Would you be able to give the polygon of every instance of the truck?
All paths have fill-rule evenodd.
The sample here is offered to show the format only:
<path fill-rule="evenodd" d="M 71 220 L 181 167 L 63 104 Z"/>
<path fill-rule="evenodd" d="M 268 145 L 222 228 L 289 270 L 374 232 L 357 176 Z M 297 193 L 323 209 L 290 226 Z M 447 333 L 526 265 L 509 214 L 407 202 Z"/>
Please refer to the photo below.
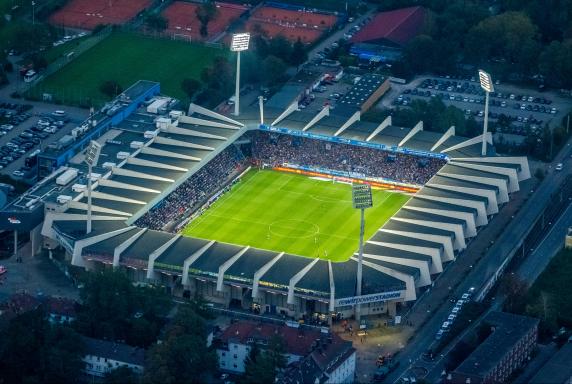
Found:
<path fill-rule="evenodd" d="M 169 98 L 156 98 L 151 104 L 147 106 L 147 112 L 149 113 L 156 114 L 160 114 L 161 110 L 164 110 L 167 106 L 169 104 L 170 100 Z"/>
<path fill-rule="evenodd" d="M 78 170 L 73 168 L 69 168 L 56 178 L 56 184 L 63 186 L 67 185 L 70 182 L 75 178 L 76 178 L 78 174 Z"/>

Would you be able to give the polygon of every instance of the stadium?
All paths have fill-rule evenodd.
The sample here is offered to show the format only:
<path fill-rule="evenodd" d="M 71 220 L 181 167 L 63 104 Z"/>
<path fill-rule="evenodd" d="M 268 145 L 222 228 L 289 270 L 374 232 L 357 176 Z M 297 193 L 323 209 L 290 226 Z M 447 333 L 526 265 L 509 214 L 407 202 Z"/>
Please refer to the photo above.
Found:
<path fill-rule="evenodd" d="M 457 136 L 453 127 L 443 134 L 425 131 L 421 121 L 412 128 L 394 127 L 390 117 L 378 124 L 360 120 L 362 108 L 386 83 L 363 77 L 336 105 L 326 104 L 317 111 L 299 108 L 300 95 L 286 86 L 266 102 L 245 107 L 239 117 L 226 115 L 192 104 L 183 110 L 177 100 L 161 95 L 159 83 L 141 80 L 85 122 L 72 146 L 53 146 L 39 156 L 39 168 L 44 180 L 0 213 L 3 229 L 29 232 L 34 249 L 62 250 L 73 266 L 97 271 L 106 268 L 123 268 L 134 282 L 164 285 L 173 295 L 188 297 L 197 294 L 218 305 L 320 323 L 352 315 L 354 303 L 361 302 L 363 315 L 396 314 L 399 307 L 413 302 L 448 265 L 462 255 L 472 240 L 519 188 L 519 182 L 530 177 L 527 158 L 497 156 L 490 145 L 488 156 L 481 156 L 481 136 L 470 139 Z M 351 183 L 369 183 L 373 188 L 374 207 L 367 210 L 362 294 L 357 296 L 356 283 L 359 212 L 351 206 Z M 88 173 L 84 150 L 91 139 L 102 144 L 100 159 L 92 174 L 92 231 L 86 234 Z"/>

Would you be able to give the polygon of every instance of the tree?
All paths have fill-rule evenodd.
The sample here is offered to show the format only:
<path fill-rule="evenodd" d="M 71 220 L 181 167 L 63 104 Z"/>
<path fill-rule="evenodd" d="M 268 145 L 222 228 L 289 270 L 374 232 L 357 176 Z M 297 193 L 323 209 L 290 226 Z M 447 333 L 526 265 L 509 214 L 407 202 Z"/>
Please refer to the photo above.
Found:
<path fill-rule="evenodd" d="M 245 362 L 245 374 L 243 380 L 244 383 L 261 384 L 274 382 L 278 370 L 286 368 L 287 360 L 284 354 L 284 340 L 279 336 L 275 335 L 270 339 L 267 347 L 264 352 L 260 352 L 257 345 L 254 343 Z"/>
<path fill-rule="evenodd" d="M 36 309 L 22 314 L 11 320 L 6 328 L 0 332 L 0 371 L 3 382 L 10 383 L 56 382 L 61 383 L 75 383 L 80 379 L 82 366 L 83 345 L 78 334 L 69 328 L 50 325 L 44 310 Z"/>
<path fill-rule="evenodd" d="M 511 313 L 520 313 L 524 310 L 526 303 L 526 293 L 528 289 L 528 285 L 516 275 L 512 274 L 507 274 L 501 279 L 500 290 L 501 294 L 505 295 L 505 299 L 503 307 L 504 310 Z"/>
<path fill-rule="evenodd" d="M 196 10 L 196 15 L 200 22 L 200 32 L 201 36 L 206 37 L 208 34 L 208 23 L 212 20 L 218 16 L 218 10 L 214 1 L 208 0 L 201 4 Z"/>
<path fill-rule="evenodd" d="M 122 86 L 116 81 L 114 80 L 107 80 L 102 83 L 99 88 L 100 92 L 109 97 L 112 98 L 120 94 L 123 90 Z"/>
<path fill-rule="evenodd" d="M 282 79 L 287 68 L 287 64 L 281 59 L 275 56 L 269 55 L 262 63 L 262 67 L 265 74 L 263 81 L 265 85 L 272 86 L 278 84 Z"/>
<path fill-rule="evenodd" d="M 116 368 L 107 373 L 103 380 L 104 384 L 137 384 L 140 382 L 138 374 L 130 368 L 126 366 L 123 366 Z"/>
<path fill-rule="evenodd" d="M 545 77 L 546 81 L 550 86 L 559 87 L 564 87 L 568 88 L 572 87 L 572 39 L 567 39 L 562 42 L 554 41 L 544 49 L 539 59 L 539 65 L 540 73 Z"/>
<path fill-rule="evenodd" d="M 292 51 L 290 59 L 290 63 L 298 68 L 299 66 L 305 62 L 308 58 L 308 56 L 305 45 L 302 42 L 300 38 L 298 38 L 296 42 L 293 44 Z"/>
<path fill-rule="evenodd" d="M 208 376 L 217 370 L 217 356 L 213 349 L 207 348 L 206 343 L 206 327 L 203 319 L 188 306 L 184 306 L 179 309 L 167 331 L 163 342 L 152 347 L 147 356 L 144 380 L 147 383 L 175 384 L 180 382 L 195 383 L 203 383 Z"/>
<path fill-rule="evenodd" d="M 161 32 L 168 28 L 168 20 L 159 14 L 151 14 L 149 15 L 148 15 L 145 21 L 146 24 L 150 29 Z"/>
<path fill-rule="evenodd" d="M 135 287 L 123 272 L 106 270 L 101 273 L 89 273 L 80 294 L 83 304 L 79 309 L 76 324 L 77 329 L 87 336 L 112 340 L 123 340 L 132 345 L 145 347 L 155 340 L 163 323 L 163 318 L 172 304 L 161 289 L 147 287 Z"/>
<path fill-rule="evenodd" d="M 187 94 L 188 98 L 192 101 L 197 92 L 199 91 L 201 87 L 201 83 L 195 79 L 187 78 L 186 78 L 182 80 L 181 85 L 181 89 Z"/>

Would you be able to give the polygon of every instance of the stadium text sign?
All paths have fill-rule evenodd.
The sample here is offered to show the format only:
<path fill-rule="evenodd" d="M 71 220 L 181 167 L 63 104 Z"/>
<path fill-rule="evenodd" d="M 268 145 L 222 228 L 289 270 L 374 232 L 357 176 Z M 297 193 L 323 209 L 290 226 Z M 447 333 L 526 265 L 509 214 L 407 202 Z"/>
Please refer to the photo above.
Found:
<path fill-rule="evenodd" d="M 339 299 L 335 300 L 335 307 L 348 306 L 353 306 L 357 304 L 365 304 L 369 303 L 387 301 L 392 299 L 396 299 L 401 297 L 401 291 L 393 291 L 389 292 L 351 297 Z"/>

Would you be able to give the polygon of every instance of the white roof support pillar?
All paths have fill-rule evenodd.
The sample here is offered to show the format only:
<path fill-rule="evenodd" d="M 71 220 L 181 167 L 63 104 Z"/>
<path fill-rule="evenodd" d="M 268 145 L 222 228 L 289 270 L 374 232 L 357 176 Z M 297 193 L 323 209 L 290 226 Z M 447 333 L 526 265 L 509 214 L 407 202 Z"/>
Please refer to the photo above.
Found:
<path fill-rule="evenodd" d="M 245 125 L 241 123 L 228 117 L 210 110 L 206 108 L 200 106 L 193 103 L 191 103 L 188 110 L 188 114 L 189 116 L 195 113 L 201 114 L 210 117 L 220 120 L 242 127 Z"/>
<path fill-rule="evenodd" d="M 189 270 L 191 265 L 204 253 L 215 243 L 215 241 L 211 241 L 206 244 L 197 251 L 185 259 L 183 264 L 182 285 L 187 287 L 189 284 L 188 280 Z"/>
<path fill-rule="evenodd" d="M 329 112 L 330 108 L 329 105 L 326 105 L 311 119 L 309 123 L 305 125 L 302 131 L 305 131 L 309 129 L 324 117 L 329 116 Z"/>
<path fill-rule="evenodd" d="M 485 197 L 487 200 L 486 206 L 486 210 L 488 215 L 492 215 L 498 213 L 498 204 L 496 194 L 494 190 L 479 188 L 452 186 L 444 184 L 439 184 L 431 183 L 430 185 L 432 188 L 444 191 L 452 191 L 459 192 L 476 196 Z"/>
<path fill-rule="evenodd" d="M 82 252 L 84 248 L 91 245 L 111 238 L 133 229 L 134 227 L 126 227 L 117 230 L 105 233 L 76 241 L 74 245 L 73 250 L 71 264 L 75 266 L 85 267 L 86 266 L 85 262 L 82 257 Z"/>
<path fill-rule="evenodd" d="M 415 282 L 413 276 L 406 274 L 384 266 L 379 265 L 375 263 L 369 261 L 363 260 L 363 265 L 378 271 L 384 273 L 404 282 L 406 286 L 406 292 L 404 300 L 407 301 L 411 301 L 416 299 L 416 291 Z M 350 258 L 356 262 L 359 260 L 353 256 Z"/>
<path fill-rule="evenodd" d="M 185 287 L 189 285 L 189 270 L 192 264 L 204 253 L 216 242 L 214 240 L 204 245 L 197 251 L 190 256 L 186 258 L 183 264 L 183 274 L 181 283 Z"/>
<path fill-rule="evenodd" d="M 114 201 L 140 205 L 145 205 L 146 203 L 145 201 L 137 200 L 124 197 L 117 196 L 112 194 L 104 193 L 103 193 L 96 190 L 91 192 L 93 198 L 98 198 L 98 199 Z"/>
<path fill-rule="evenodd" d="M 458 219 L 465 221 L 465 231 L 464 236 L 468 238 L 476 236 L 477 233 L 474 214 L 472 213 L 460 211 L 454 211 L 443 209 L 437 209 L 417 207 L 409 206 L 407 205 L 402 208 L 411 211 L 425 212 L 453 218 Z"/>
<path fill-rule="evenodd" d="M 240 129 L 240 127 L 233 125 L 223 123 L 194 117 L 188 116 L 181 116 L 177 119 L 179 123 L 184 123 L 194 125 L 205 126 L 210 127 L 227 129 L 238 130 Z"/>
<path fill-rule="evenodd" d="M 443 262 L 454 260 L 454 255 L 453 240 L 451 237 L 447 236 L 436 235 L 411 231 L 401 230 L 392 230 L 382 228 L 378 231 L 393 234 L 403 236 L 413 239 L 419 239 L 439 243 L 443 246 L 443 252 L 439 263 L 434 260 L 434 265 L 438 273 L 442 271 L 442 261 Z M 441 270 L 437 270 L 440 268 Z"/>
<path fill-rule="evenodd" d="M 465 158 L 459 158 L 454 161 L 461 162 L 469 162 L 482 163 L 484 166 L 488 163 L 494 163 L 511 165 L 512 164 L 520 164 L 520 169 L 518 172 L 518 180 L 521 181 L 525 180 L 531 177 L 529 163 L 527 158 L 523 156 L 524 157 L 487 157 Z"/>
<path fill-rule="evenodd" d="M 446 153 L 455 150 L 461 149 L 475 144 L 482 143 L 483 138 L 482 134 L 467 140 L 455 145 L 445 149 L 440 152 L 442 153 Z M 490 144 L 492 145 L 493 141 L 491 132 L 487 132 L 486 137 L 486 141 Z"/>
<path fill-rule="evenodd" d="M 304 276 L 304 275 L 320 260 L 316 258 L 297 273 L 290 279 L 289 284 L 288 290 L 287 303 L 293 305 L 294 303 L 294 289 L 296 285 Z"/>
<path fill-rule="evenodd" d="M 417 195 L 416 198 L 423 200 L 430 201 L 439 202 L 461 206 L 477 209 L 477 216 L 475 222 L 477 226 L 483 226 L 488 224 L 488 219 L 486 211 L 486 206 L 483 201 L 469 200 L 457 198 L 443 197 L 424 194 L 425 195 Z"/>
<path fill-rule="evenodd" d="M 161 163 L 160 162 L 147 160 L 136 157 L 130 157 L 125 160 L 127 164 L 139 165 L 145 167 L 164 169 L 178 171 L 182 172 L 186 172 L 189 170 L 186 168 L 184 168 L 167 164 Z"/>
<path fill-rule="evenodd" d="M 147 279 L 153 279 L 155 274 L 154 273 L 154 266 L 155 260 L 177 241 L 182 235 L 178 234 L 150 254 L 148 260 Z"/>
<path fill-rule="evenodd" d="M 279 259 L 284 255 L 283 251 L 276 256 L 256 271 L 253 277 L 253 282 L 252 295 L 253 299 L 258 298 L 259 294 L 259 285 L 260 279 Z"/>
<path fill-rule="evenodd" d="M 443 172 L 439 172 L 438 175 L 444 176 L 455 179 L 465 181 L 471 181 L 488 185 L 495 186 L 498 188 L 498 194 L 497 198 L 499 204 L 503 204 L 509 202 L 508 187 L 508 183 L 504 180 L 494 178 L 490 178 L 483 176 L 462 175 L 456 174 Z"/>
<path fill-rule="evenodd" d="M 145 192 L 157 194 L 161 194 L 161 191 L 140 186 L 121 182 L 109 179 L 103 179 L 103 178 L 99 180 L 99 186 L 104 187 L 108 187 L 112 188 L 129 190 Z"/>
<path fill-rule="evenodd" d="M 177 127 L 170 124 L 167 128 L 161 128 L 161 131 L 169 133 L 177 134 L 187 136 L 206 138 L 217 140 L 226 141 L 227 139 L 223 136 L 215 135 L 202 132 L 190 129 Z"/>
<path fill-rule="evenodd" d="M 432 152 L 434 151 L 446 141 L 446 140 L 455 135 L 455 126 L 451 126 L 439 139 L 432 147 L 430 151 Z"/>
<path fill-rule="evenodd" d="M 342 133 L 353 124 L 358 121 L 360 121 L 361 115 L 360 111 L 356 111 L 335 133 L 334 136 L 338 136 Z"/>
<path fill-rule="evenodd" d="M 125 169 L 118 167 L 113 167 L 111 172 L 115 175 L 125 176 L 138 178 L 152 180 L 160 181 L 172 183 L 176 180 L 153 175 L 135 171 Z"/>
<path fill-rule="evenodd" d="M 425 255 L 430 256 L 432 260 L 432 264 L 430 267 L 430 273 L 433 274 L 442 272 L 442 260 L 443 256 L 440 250 L 435 248 L 425 248 L 427 247 L 409 245 L 390 242 L 380 241 L 374 241 L 370 240 L 368 243 L 374 244 L 394 249 L 416 253 Z M 381 228 L 380 232 L 390 233 L 389 231 L 385 231 Z"/>
<path fill-rule="evenodd" d="M 452 164 L 464 168 L 487 172 L 508 176 L 509 180 L 508 187 L 510 193 L 515 192 L 519 190 L 519 182 L 517 172 L 517 170 L 513 168 L 508 168 L 491 165 L 470 163 L 468 162 L 460 162 L 454 161 L 450 163 Z"/>
<path fill-rule="evenodd" d="M 370 254 L 364 253 L 364 257 L 371 259 L 389 262 L 407 266 L 415 268 L 419 270 L 419 277 L 416 283 L 416 287 L 423 287 L 431 284 L 431 276 L 428 263 L 427 261 L 410 259 L 406 258 L 400 258 L 392 257 L 381 255 Z"/>
<path fill-rule="evenodd" d="M 216 149 L 215 148 L 208 146 L 182 141 L 164 137 L 162 136 L 156 136 L 153 140 L 154 143 L 189 148 L 204 150 L 212 151 Z"/>
<path fill-rule="evenodd" d="M 140 153 L 145 154 L 161 156 L 165 157 L 174 158 L 193 161 L 200 161 L 201 159 L 197 157 L 191 156 L 186 155 L 174 152 L 148 147 L 147 146 L 142 148 Z"/>
<path fill-rule="evenodd" d="M 271 124 L 271 126 L 274 126 L 280 122 L 291 114 L 295 111 L 298 110 L 299 105 L 297 101 L 295 101 L 286 108 Z"/>
<path fill-rule="evenodd" d="M 133 215 L 130 213 L 116 210 L 103 207 L 96 205 L 92 205 L 92 212 L 98 212 L 116 215 L 126 217 L 130 217 Z M 68 204 L 68 208 L 72 208 L 87 211 L 88 207 L 86 203 L 84 203 L 77 201 L 71 201 L 66 204 Z"/>
<path fill-rule="evenodd" d="M 424 226 L 430 228 L 440 228 L 451 231 L 455 233 L 454 241 L 453 244 L 454 250 L 461 250 L 466 248 L 466 243 L 464 233 L 463 226 L 459 224 L 447 223 L 438 221 L 417 219 L 408 219 L 397 217 L 393 217 L 392 219 L 400 222 L 409 223 Z"/>
<path fill-rule="evenodd" d="M 403 139 L 399 142 L 398 147 L 401 147 L 407 143 L 414 135 L 423 130 L 423 121 L 419 121 L 410 131 Z"/>
<path fill-rule="evenodd" d="M 120 263 L 120 257 L 123 252 L 136 241 L 139 237 L 143 235 L 147 229 L 148 228 L 144 228 L 139 231 L 138 231 L 132 236 L 116 247 L 115 247 L 114 251 L 113 260 L 113 267 L 115 268 L 119 267 Z"/>
<path fill-rule="evenodd" d="M 392 125 L 392 119 L 391 115 L 390 115 L 385 118 L 383 122 L 381 122 L 375 130 L 367 137 L 366 141 L 368 142 L 370 141 L 387 127 Z"/>
<path fill-rule="evenodd" d="M 233 256 L 219 267 L 217 278 L 217 291 L 221 292 L 223 290 L 224 274 L 232 265 L 233 264 L 251 247 L 247 246 L 242 249 Z"/>
<path fill-rule="evenodd" d="M 55 233 L 52 227 L 53 222 L 65 220 L 66 221 L 78 221 L 85 222 L 87 219 L 87 215 L 85 214 L 56 213 L 57 212 L 47 212 L 43 222 L 41 231 L 41 235 L 56 241 Z M 123 221 L 127 220 L 127 217 L 113 216 L 96 215 L 91 217 L 93 221 Z"/>

